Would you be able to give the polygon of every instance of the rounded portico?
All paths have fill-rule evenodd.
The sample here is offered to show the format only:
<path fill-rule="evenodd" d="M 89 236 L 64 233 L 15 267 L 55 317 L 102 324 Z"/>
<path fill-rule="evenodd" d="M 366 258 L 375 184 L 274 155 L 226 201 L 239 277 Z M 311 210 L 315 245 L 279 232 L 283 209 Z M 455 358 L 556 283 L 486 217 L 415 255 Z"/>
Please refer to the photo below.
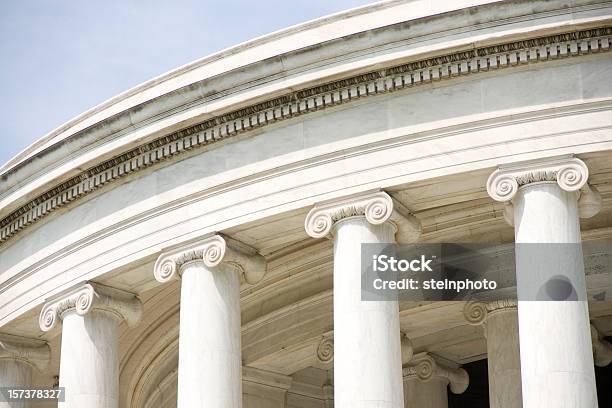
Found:
<path fill-rule="evenodd" d="M 596 373 L 612 359 L 606 336 L 612 335 L 612 305 L 609 301 L 612 276 L 587 260 L 575 274 L 575 288 L 589 300 L 565 306 L 535 306 L 509 300 L 478 304 L 459 302 L 361 302 L 358 249 L 363 242 L 434 243 L 581 242 L 612 239 L 612 53 L 612 3 L 607 1 L 474 1 L 383 1 L 298 25 L 214 54 L 142 84 L 92 109 L 45 136 L 0 168 L 0 374 L 9 371 L 25 386 L 66 386 L 66 407 L 292 407 L 424 407 L 452 407 L 453 398 L 468 398 L 480 375 L 484 379 L 490 407 L 597 407 Z M 530 365 L 534 355 L 546 355 L 547 367 Z M 516 276 L 519 288 L 526 273 L 517 258 Z"/>

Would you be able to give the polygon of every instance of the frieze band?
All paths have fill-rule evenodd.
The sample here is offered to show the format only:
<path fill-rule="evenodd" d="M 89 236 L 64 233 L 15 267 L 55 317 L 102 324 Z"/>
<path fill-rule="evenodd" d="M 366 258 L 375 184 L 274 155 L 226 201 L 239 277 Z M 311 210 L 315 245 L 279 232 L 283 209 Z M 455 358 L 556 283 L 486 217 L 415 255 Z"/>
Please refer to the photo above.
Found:
<path fill-rule="evenodd" d="M 355 76 L 302 90 L 222 115 L 147 143 L 88 169 L 40 195 L 0 220 L 0 245 L 26 227 L 74 200 L 126 175 L 143 169 L 176 155 L 255 128 L 368 96 L 395 91 L 439 80 L 513 66 L 608 51 L 612 27 L 601 27 L 518 41 L 444 55 Z"/>

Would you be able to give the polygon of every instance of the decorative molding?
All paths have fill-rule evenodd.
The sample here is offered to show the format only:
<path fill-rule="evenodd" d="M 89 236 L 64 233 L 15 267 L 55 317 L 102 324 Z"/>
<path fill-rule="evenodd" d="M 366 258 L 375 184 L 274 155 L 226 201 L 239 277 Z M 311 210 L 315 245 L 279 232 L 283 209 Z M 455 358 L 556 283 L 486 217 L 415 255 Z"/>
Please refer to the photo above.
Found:
<path fill-rule="evenodd" d="M 609 365 L 612 361 L 612 344 L 603 338 L 603 337 L 592 323 L 591 326 L 591 336 L 593 349 L 594 361 L 596 366 L 600 367 L 604 367 Z"/>
<path fill-rule="evenodd" d="M 487 312 L 487 307 L 485 302 L 467 302 L 464 307 L 463 311 L 465 320 L 471 325 L 479 325 L 483 323 L 486 319 L 488 311 Z"/>
<path fill-rule="evenodd" d="M 512 200 L 520 187 L 528 184 L 548 181 L 552 183 L 556 181 L 560 188 L 566 191 L 577 191 L 586 184 L 588 177 L 588 169 L 586 165 L 582 160 L 575 158 L 564 157 L 540 161 L 521 163 L 500 167 L 491 174 L 486 185 L 488 194 L 496 201 L 505 202 Z"/>
<path fill-rule="evenodd" d="M 255 284 L 262 279 L 266 271 L 266 261 L 256 250 L 238 241 L 216 234 L 207 237 L 197 242 L 160 254 L 154 266 L 154 276 L 158 282 L 164 283 L 180 277 L 182 265 L 192 261 L 202 261 L 207 268 L 215 268 L 222 263 L 232 266 L 238 270 L 248 284 Z"/>
<path fill-rule="evenodd" d="M 50 348 L 46 342 L 36 339 L 31 339 L 0 333 L 0 360 L 5 359 L 16 360 L 24 362 L 42 371 L 48 366 L 50 359 Z"/>
<path fill-rule="evenodd" d="M 429 381 L 436 377 L 448 381 L 451 391 L 455 394 L 460 394 L 466 391 L 469 384 L 469 374 L 462 368 L 453 368 L 440 363 L 429 353 L 424 352 L 415 355 L 410 363 L 403 370 L 403 376 L 404 380 L 412 380 Z"/>
<path fill-rule="evenodd" d="M 601 196 L 595 187 L 587 184 L 589 173 L 588 168 L 582 160 L 569 156 L 564 156 L 542 160 L 525 162 L 501 166 L 490 175 L 486 185 L 488 194 L 496 201 L 507 203 L 507 206 L 504 210 L 504 219 L 513 226 L 513 207 L 511 202 L 520 187 L 533 183 L 548 182 L 556 182 L 560 188 L 567 192 L 579 192 L 579 215 L 583 218 L 589 218 L 598 213 L 601 208 Z"/>
<path fill-rule="evenodd" d="M 466 303 L 463 310 L 465 320 L 471 325 L 480 325 L 484 323 L 489 315 L 500 311 L 517 310 L 517 301 L 514 299 L 501 299 L 503 300 L 498 300 L 486 302 L 480 301 L 471 301 Z"/>
<path fill-rule="evenodd" d="M 115 315 L 126 322 L 128 326 L 133 327 L 140 321 L 142 314 L 142 305 L 139 299 L 132 293 L 102 285 L 89 282 L 65 292 L 43 306 L 39 319 L 39 324 L 42 331 L 50 331 L 55 325 L 58 319 L 63 319 L 63 315 L 69 311 L 76 311 L 77 314 L 84 316 L 92 310 L 99 310 L 109 312 Z"/>
<path fill-rule="evenodd" d="M 141 145 L 92 167 L 44 192 L 0 220 L 0 244 L 4 242 L 25 228 L 67 204 L 111 182 L 186 152 L 250 130 L 330 107 L 351 102 L 362 98 L 410 88 L 428 83 L 505 68 L 591 54 L 610 50 L 612 27 L 602 27 L 510 42 L 443 55 L 412 62 L 335 81 L 294 92 L 215 117 Z"/>
<path fill-rule="evenodd" d="M 333 361 L 334 353 L 334 343 L 332 337 L 327 336 L 322 338 L 317 347 L 317 358 L 319 362 L 324 363 L 330 363 Z"/>
<path fill-rule="evenodd" d="M 313 238 L 319 238 L 328 237 L 335 223 L 345 218 L 357 216 L 364 216 L 368 222 L 374 225 L 379 225 L 391 220 L 398 227 L 397 238 L 398 242 L 415 242 L 421 234 L 421 225 L 419 220 L 397 201 L 384 192 L 372 193 L 344 198 L 330 202 L 315 205 L 307 215 L 305 221 L 305 227 L 307 234 Z"/>

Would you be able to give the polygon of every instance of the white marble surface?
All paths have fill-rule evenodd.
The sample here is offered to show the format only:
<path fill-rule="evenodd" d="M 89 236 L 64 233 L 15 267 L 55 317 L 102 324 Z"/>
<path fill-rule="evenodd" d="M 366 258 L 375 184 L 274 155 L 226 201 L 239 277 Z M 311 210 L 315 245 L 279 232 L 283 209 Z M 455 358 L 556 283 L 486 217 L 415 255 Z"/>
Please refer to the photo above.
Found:
<path fill-rule="evenodd" d="M 76 282 L 95 278 L 155 256 L 165 245 L 179 245 L 205 234 L 311 205 L 315 202 L 379 187 L 386 187 L 493 166 L 501 162 L 550 155 L 550 151 L 581 153 L 610 149 L 609 81 L 601 80 L 609 70 L 610 60 L 603 51 L 595 55 L 570 57 L 549 62 L 507 67 L 476 75 L 459 76 L 378 96 L 358 97 L 356 101 L 272 124 L 219 143 L 171 158 L 162 165 L 131 173 L 47 216 L 18 234 L 20 238 L 0 249 L 0 290 L 6 289 L 7 301 L 0 302 L 0 326 L 10 322 Z M 252 77 L 269 83 L 240 89 L 242 72 L 222 77 L 219 91 L 232 90 L 221 97 L 200 101 L 209 83 L 188 90 L 201 104 L 191 105 L 175 93 L 136 113 L 120 101 L 108 113 L 121 113 L 115 124 L 99 124 L 100 116 L 88 116 L 86 128 L 92 128 L 77 143 L 67 143 L 27 165 L 23 174 L 11 176 L 0 207 L 9 212 L 79 169 L 86 169 L 141 142 L 258 100 L 290 92 L 306 84 L 318 85 L 376 64 L 380 69 L 457 49 L 457 45 L 488 43 L 557 32 L 562 28 L 575 29 L 576 20 L 587 26 L 610 15 L 610 5 L 593 10 L 590 0 L 575 1 L 570 8 L 564 2 L 535 0 L 517 5 L 500 2 L 451 16 L 446 13 L 410 22 L 411 30 L 384 29 L 365 40 L 359 34 L 300 53 L 283 54 L 282 64 L 275 60 L 266 67 L 250 67 Z M 427 15 L 429 7 L 452 10 L 469 3 L 440 4 L 409 2 L 368 8 L 343 22 L 341 33 L 354 33 L 356 21 L 376 16 L 367 26 L 374 27 Z M 140 103 L 152 97 L 150 90 L 129 94 Z M 318 26 L 291 33 L 300 36 L 307 32 L 323 35 Z M 195 70 L 172 78 L 196 79 Z M 172 85 L 159 83 L 165 93 L 178 91 Z M 406 41 L 406 33 L 418 28 L 419 36 Z M 386 14 L 396 6 L 408 13 L 401 15 Z M 225 55 L 214 63 L 218 68 L 229 62 Z M 235 62 L 245 57 L 241 52 L 230 57 Z M 282 35 L 276 39 L 294 50 Z M 207 77 L 203 62 L 200 79 Z M 326 32 L 329 39 L 343 38 Z M 310 46 L 322 39 L 310 38 Z M 329 28 L 330 20 L 320 22 Z M 354 57 L 347 60 L 345 50 Z M 378 48 L 370 49 L 373 40 Z"/>
<path fill-rule="evenodd" d="M 4 359 L 0 359 L 0 387 L 26 388 L 32 385 L 32 366 L 24 361 L 2 358 Z M 0 401 L 0 408 L 30 408 L 31 404 L 24 402 L 16 402 Z"/>
<path fill-rule="evenodd" d="M 519 301 L 518 306 L 523 404 L 523 408 L 597 408 L 597 401 L 592 345 L 590 331 L 588 304 L 584 301 Z M 539 182 L 520 187 L 514 200 L 515 243 L 577 243 L 581 242 L 577 203 L 578 193 L 562 190 L 556 182 Z M 570 277 L 578 296 L 587 295 L 584 283 L 584 268 L 581 262 L 568 267 L 559 264 L 559 260 L 550 260 L 551 267 L 536 271 L 528 266 L 534 261 L 521 256 L 521 247 L 517 246 L 517 280 L 521 299 L 521 279 L 527 279 L 521 274 L 536 272 L 546 276 L 557 273 L 563 273 Z"/>
<path fill-rule="evenodd" d="M 58 403 L 58 408 L 118 408 L 119 378 L 118 333 L 119 317 L 106 311 L 93 310 L 83 316 L 76 313 L 75 308 L 64 313 L 63 317 L 59 380 L 60 387 L 65 387 L 65 402 Z"/>
<path fill-rule="evenodd" d="M 240 275 L 234 267 L 223 263 L 216 267 L 208 268 L 203 261 L 190 261 L 182 266 L 178 380 L 178 408 L 213 407 L 238 408 L 242 406 L 240 312 Z"/>
<path fill-rule="evenodd" d="M 402 408 L 404 403 L 403 396 L 399 317 L 398 303 L 394 301 L 361 301 L 361 268 L 360 247 L 361 243 L 381 243 L 394 242 L 394 227 L 388 223 L 380 225 L 370 225 L 363 216 L 347 218 L 336 223 L 333 230 L 334 238 L 334 407 L 339 408 Z"/>

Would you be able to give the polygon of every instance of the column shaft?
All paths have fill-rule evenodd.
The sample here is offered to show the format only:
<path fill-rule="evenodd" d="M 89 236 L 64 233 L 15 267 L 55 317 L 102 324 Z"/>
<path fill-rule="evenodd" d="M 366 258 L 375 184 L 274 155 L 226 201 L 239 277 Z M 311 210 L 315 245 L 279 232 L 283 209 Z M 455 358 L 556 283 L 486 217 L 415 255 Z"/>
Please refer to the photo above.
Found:
<path fill-rule="evenodd" d="M 63 318 L 59 386 L 65 388 L 66 395 L 65 402 L 57 404 L 59 408 L 118 408 L 118 391 L 119 385 L 118 362 L 118 326 L 120 321 L 119 317 L 107 311 L 93 310 L 85 315 L 78 315 L 74 309 L 64 313 Z"/>
<path fill-rule="evenodd" d="M 361 279 L 360 252 L 362 243 L 387 243 L 394 242 L 395 229 L 392 224 L 371 225 L 364 217 L 350 217 L 337 222 L 334 226 L 334 370 L 334 407 L 339 408 L 403 408 L 403 399 L 399 317 L 398 303 L 394 301 L 361 301 Z"/>
<path fill-rule="evenodd" d="M 0 387 L 23 388 L 27 388 L 31 386 L 32 382 L 32 373 L 33 369 L 31 365 L 23 361 L 11 359 L 0 359 Z M 24 402 L 6 402 L 0 401 L 0 408 L 27 408 L 31 406 L 31 404 Z"/>
<path fill-rule="evenodd" d="M 238 408 L 242 407 L 240 307 L 240 275 L 233 266 L 222 264 L 213 268 L 208 267 L 201 261 L 192 261 L 183 265 L 182 270 L 179 351 L 178 408 Z"/>
<path fill-rule="evenodd" d="M 448 379 L 439 377 L 434 377 L 426 381 L 416 378 L 405 379 L 404 383 L 405 403 L 404 408 L 448 408 L 448 397 L 447 393 Z"/>
<path fill-rule="evenodd" d="M 555 408 L 566 407 L 593 408 L 597 407 L 595 380 L 583 262 L 581 253 L 561 253 L 553 259 L 543 259 L 548 251 L 538 251 L 519 244 L 526 243 L 581 243 L 577 201 L 578 193 L 561 189 L 555 182 L 530 183 L 520 188 L 514 200 L 517 282 L 519 299 L 518 310 L 520 330 L 520 346 L 523 404 L 525 408 Z M 533 299 L 534 291 L 543 290 L 548 280 L 556 274 L 567 277 L 574 289 L 577 301 L 521 301 L 521 299 Z"/>
<path fill-rule="evenodd" d="M 488 377 L 490 408 L 522 408 L 521 379 L 519 344 L 519 333 L 517 309 L 513 307 L 489 312 L 486 319 L 485 326 L 487 341 Z"/>

